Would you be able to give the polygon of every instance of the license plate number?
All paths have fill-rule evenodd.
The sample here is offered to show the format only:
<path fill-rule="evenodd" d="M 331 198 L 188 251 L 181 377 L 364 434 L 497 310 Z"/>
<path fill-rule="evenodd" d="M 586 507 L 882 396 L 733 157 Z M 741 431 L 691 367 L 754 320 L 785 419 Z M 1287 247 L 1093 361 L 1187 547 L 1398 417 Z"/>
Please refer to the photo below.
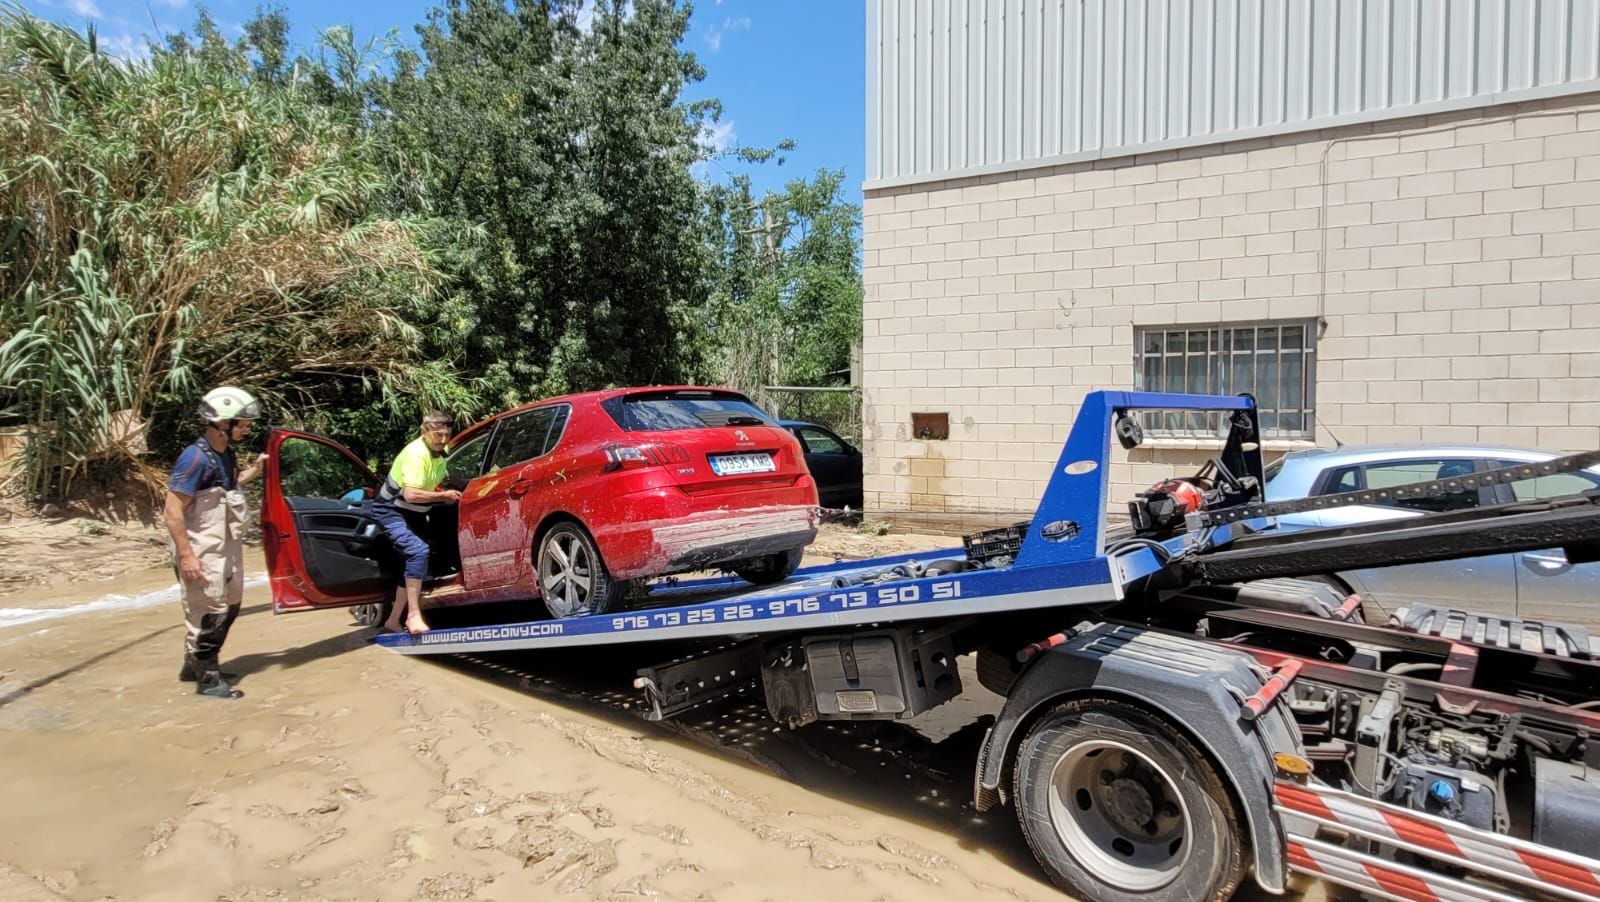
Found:
<path fill-rule="evenodd" d="M 743 475 L 757 473 L 775 472 L 776 466 L 770 454 L 741 454 L 712 457 L 708 461 L 714 473 L 719 476 Z"/>

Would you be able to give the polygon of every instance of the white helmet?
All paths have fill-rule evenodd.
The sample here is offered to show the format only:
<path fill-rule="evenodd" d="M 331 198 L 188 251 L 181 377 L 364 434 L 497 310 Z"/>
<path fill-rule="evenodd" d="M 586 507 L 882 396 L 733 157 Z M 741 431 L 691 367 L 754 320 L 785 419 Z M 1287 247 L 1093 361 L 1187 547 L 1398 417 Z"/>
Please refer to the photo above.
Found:
<path fill-rule="evenodd" d="M 198 410 L 201 419 L 208 423 L 239 419 L 250 420 L 259 418 L 261 409 L 258 400 L 244 390 L 230 386 L 221 386 L 210 391 L 202 398 Z"/>

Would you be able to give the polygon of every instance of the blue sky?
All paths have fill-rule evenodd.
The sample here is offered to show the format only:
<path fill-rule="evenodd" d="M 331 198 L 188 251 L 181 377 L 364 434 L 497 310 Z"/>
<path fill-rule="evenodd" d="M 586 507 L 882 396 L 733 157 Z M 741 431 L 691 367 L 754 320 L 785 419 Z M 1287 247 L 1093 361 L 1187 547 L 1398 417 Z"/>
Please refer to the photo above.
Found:
<path fill-rule="evenodd" d="M 708 73 L 705 80 L 692 88 L 688 98 L 718 97 L 726 108 L 716 139 L 753 146 L 769 146 L 790 137 L 799 145 L 782 167 L 770 163 L 752 167 L 729 160 L 720 164 L 731 171 L 748 171 L 758 188 L 774 187 L 823 167 L 844 168 L 852 199 L 859 204 L 864 168 L 864 108 L 865 10 L 860 0 L 697 0 L 684 47 L 695 53 Z M 23 0 L 24 7 L 41 16 L 79 28 L 92 19 L 105 46 L 122 55 L 137 54 L 146 37 L 191 28 L 198 10 L 193 0 Z M 321 30 L 338 25 L 351 26 L 360 40 L 395 30 L 401 40 L 415 45 L 414 27 L 433 4 L 411 0 L 364 0 L 342 3 L 282 1 L 293 28 L 291 39 L 300 46 L 312 44 Z M 256 10 L 255 0 L 213 0 L 206 4 L 222 29 L 233 34 Z M 713 165 L 706 177 L 721 180 L 727 176 Z"/>

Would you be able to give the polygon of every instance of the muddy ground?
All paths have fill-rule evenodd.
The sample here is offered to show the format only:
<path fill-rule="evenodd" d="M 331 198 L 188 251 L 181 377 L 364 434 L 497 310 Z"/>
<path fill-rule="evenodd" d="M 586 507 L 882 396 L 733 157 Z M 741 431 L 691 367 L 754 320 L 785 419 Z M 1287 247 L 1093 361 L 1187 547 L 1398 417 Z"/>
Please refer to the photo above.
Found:
<path fill-rule="evenodd" d="M 733 698 L 662 726 L 639 719 L 628 681 L 636 668 L 660 659 L 656 648 L 428 660 L 400 657 L 371 644 L 371 634 L 339 610 L 273 618 L 265 584 L 256 579 L 224 656 L 247 696 L 233 703 L 197 698 L 175 678 L 182 638 L 181 617 L 160 552 L 132 558 L 115 581 L 73 582 L 70 563 L 88 555 L 90 568 L 115 566 L 93 541 L 75 557 L 72 535 L 52 537 L 54 585 L 31 584 L 0 599 L 0 770 L 0 899 L 687 899 L 1060 899 L 1033 862 L 1009 809 L 978 816 L 969 806 L 973 754 L 998 700 L 980 690 L 907 724 L 818 725 L 792 732 L 773 726 L 753 699 Z M 827 559 L 950 545 L 948 537 L 868 536 L 844 529 L 828 531 L 817 549 Z M 511 617 L 518 611 L 462 611 L 439 616 Z M 7 570 L 18 567 L 15 543 L 0 552 Z"/>

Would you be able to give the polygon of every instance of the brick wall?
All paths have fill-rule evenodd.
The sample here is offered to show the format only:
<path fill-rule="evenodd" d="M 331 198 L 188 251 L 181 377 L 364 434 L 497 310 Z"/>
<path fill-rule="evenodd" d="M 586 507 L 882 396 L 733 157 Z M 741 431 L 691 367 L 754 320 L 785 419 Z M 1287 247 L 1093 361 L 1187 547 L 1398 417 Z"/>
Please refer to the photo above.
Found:
<path fill-rule="evenodd" d="M 1478 441 L 1571 450 L 1600 448 L 1600 94 L 870 192 L 865 200 L 864 422 L 867 508 L 890 511 L 927 509 L 1032 510 L 1086 390 L 1133 387 L 1134 328 L 1325 316 L 1327 327 L 1317 346 L 1317 439 L 1320 444 L 1407 441 Z M 1199 443 L 1166 442 L 1119 456 L 1111 474 L 1114 500 L 1206 457 Z M 916 441 L 909 431 L 913 411 L 948 411 L 950 441 Z"/>

